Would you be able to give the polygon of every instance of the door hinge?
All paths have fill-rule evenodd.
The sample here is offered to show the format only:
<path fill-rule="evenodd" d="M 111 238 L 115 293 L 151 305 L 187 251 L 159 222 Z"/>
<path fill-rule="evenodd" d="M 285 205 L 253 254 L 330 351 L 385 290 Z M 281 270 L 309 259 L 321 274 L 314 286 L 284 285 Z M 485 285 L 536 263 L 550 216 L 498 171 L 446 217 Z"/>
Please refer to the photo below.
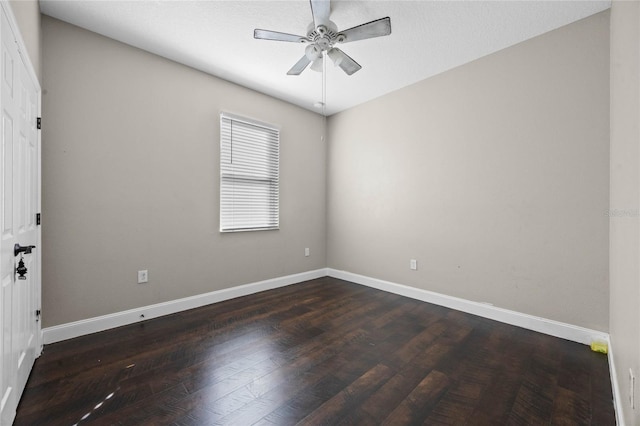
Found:
<path fill-rule="evenodd" d="M 38 322 L 40 318 L 41 314 L 41 310 L 39 309 L 35 311 L 36 317 L 36 322 Z"/>
<path fill-rule="evenodd" d="M 41 223 L 41 213 L 36 213 L 36 225 L 40 225 Z"/>
<path fill-rule="evenodd" d="M 37 129 L 41 129 L 41 117 L 37 117 Z"/>

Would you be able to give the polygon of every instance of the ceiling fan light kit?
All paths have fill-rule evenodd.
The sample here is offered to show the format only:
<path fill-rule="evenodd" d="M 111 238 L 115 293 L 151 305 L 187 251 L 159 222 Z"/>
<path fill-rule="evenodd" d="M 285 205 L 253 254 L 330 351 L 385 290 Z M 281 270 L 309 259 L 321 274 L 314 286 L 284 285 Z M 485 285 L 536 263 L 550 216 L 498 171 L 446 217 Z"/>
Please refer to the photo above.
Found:
<path fill-rule="evenodd" d="M 323 60 L 321 55 L 319 58 L 315 59 L 312 63 L 310 67 L 311 70 L 318 72 L 322 72 L 323 70 Z"/>
<path fill-rule="evenodd" d="M 305 54 L 286 74 L 291 75 L 300 75 L 308 65 L 312 64 L 310 68 L 315 71 L 322 71 L 322 60 L 325 52 L 335 65 L 341 68 L 348 75 L 352 75 L 363 67 L 341 50 L 334 46 L 339 43 L 343 44 L 354 41 L 383 36 L 391 34 L 391 25 L 389 17 L 383 18 L 359 25 L 343 31 L 338 31 L 337 25 L 329 19 L 330 15 L 330 0 L 310 0 L 313 20 L 309 25 L 306 37 L 302 36 L 261 29 L 254 29 L 254 38 L 256 39 L 291 42 L 306 44 Z"/>

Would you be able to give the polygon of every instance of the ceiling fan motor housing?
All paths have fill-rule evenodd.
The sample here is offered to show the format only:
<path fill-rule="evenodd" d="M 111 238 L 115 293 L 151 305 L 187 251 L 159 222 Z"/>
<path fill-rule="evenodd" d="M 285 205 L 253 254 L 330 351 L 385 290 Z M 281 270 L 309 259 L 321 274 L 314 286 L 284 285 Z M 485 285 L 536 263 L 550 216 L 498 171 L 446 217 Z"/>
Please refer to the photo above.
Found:
<path fill-rule="evenodd" d="M 329 20 L 324 23 L 315 27 L 313 22 L 309 24 L 307 34 L 308 41 L 320 47 L 321 51 L 329 50 L 337 42 L 343 42 L 345 38 L 342 34 L 339 33 L 336 24 Z"/>

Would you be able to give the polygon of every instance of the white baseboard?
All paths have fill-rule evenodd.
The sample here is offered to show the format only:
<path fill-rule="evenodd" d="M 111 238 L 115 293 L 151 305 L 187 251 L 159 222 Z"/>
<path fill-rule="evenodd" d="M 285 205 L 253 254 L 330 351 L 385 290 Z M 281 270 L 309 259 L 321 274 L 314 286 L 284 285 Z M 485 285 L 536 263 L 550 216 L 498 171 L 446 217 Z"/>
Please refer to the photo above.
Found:
<path fill-rule="evenodd" d="M 198 295 L 114 313 L 46 328 L 42 330 L 44 345 L 110 329 L 219 302 L 230 299 L 326 276 L 330 276 L 381 290 L 483 317 L 572 341 L 588 345 L 593 341 L 610 341 L 607 333 L 518 312 L 430 291 L 330 268 L 316 270 L 228 288 Z M 613 366 L 611 356 L 609 365 Z"/>
<path fill-rule="evenodd" d="M 42 330 L 45 344 L 48 344 L 134 323 L 207 305 L 263 291 L 277 288 L 317 278 L 327 276 L 327 269 L 320 269 L 257 282 L 247 284 L 189 297 L 114 313 L 46 328 Z"/>
<path fill-rule="evenodd" d="M 48 344 L 145 320 L 183 311 L 226 300 L 326 276 L 330 276 L 385 291 L 476 315 L 550 335 L 589 345 L 594 340 L 608 342 L 610 336 L 606 333 L 556 321 L 442 294 L 330 268 L 323 268 L 315 270 L 243 285 L 152 305 L 46 328 L 42 329 L 44 342 Z"/>
<path fill-rule="evenodd" d="M 457 310 L 553 336 L 588 345 L 593 341 L 608 341 L 608 334 L 603 332 L 539 317 L 534 316 L 485 304 L 412 287 L 339 270 L 328 268 L 326 273 L 330 276 L 392 293 Z"/>
<path fill-rule="evenodd" d="M 614 410 L 616 417 L 616 424 L 619 426 L 625 426 L 625 423 L 623 415 L 623 410 L 622 399 L 616 370 L 615 365 L 612 345 L 610 337 L 607 342 L 608 346 L 608 357 L 610 376 L 611 383 L 613 395 Z"/>
<path fill-rule="evenodd" d="M 622 404 L 615 367 L 612 347 L 608 333 L 598 331 L 480 303 L 404 285 L 330 268 L 324 268 L 315 270 L 257 282 L 166 302 L 46 328 L 42 330 L 44 345 L 150 319 L 231 299 L 326 276 L 341 279 L 407 297 L 465 312 L 516 326 L 587 345 L 594 341 L 603 341 L 608 343 L 608 358 L 617 424 L 621 426 L 625 426 L 622 416 Z"/>

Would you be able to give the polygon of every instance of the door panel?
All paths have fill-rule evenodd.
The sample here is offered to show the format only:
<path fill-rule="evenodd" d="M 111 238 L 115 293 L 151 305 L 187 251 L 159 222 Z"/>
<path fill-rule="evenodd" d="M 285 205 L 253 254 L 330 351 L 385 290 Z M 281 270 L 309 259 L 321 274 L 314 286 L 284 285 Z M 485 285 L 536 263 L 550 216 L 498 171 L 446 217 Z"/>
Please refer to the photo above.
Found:
<path fill-rule="evenodd" d="M 14 203 L 19 205 L 20 216 L 20 222 L 17 234 L 19 243 L 23 245 L 36 245 L 38 239 L 35 225 L 35 212 L 31 204 L 33 185 L 33 173 L 37 166 L 37 156 L 34 152 L 37 147 L 37 132 L 35 128 L 36 118 L 31 116 L 29 104 L 31 96 L 36 91 L 24 69 L 20 71 L 19 85 L 21 95 L 19 113 L 19 123 L 20 157 L 18 161 L 20 169 L 14 172 L 19 182 L 19 195 Z M 17 388 L 22 393 L 35 359 L 36 350 L 35 343 L 36 330 L 38 325 L 35 313 L 37 308 L 34 303 L 35 276 L 37 275 L 36 260 L 39 255 L 39 247 L 30 254 L 26 254 L 22 258 L 28 271 L 24 280 L 19 280 L 15 283 L 14 308 L 17 326 L 14 330 L 17 334 Z"/>
<path fill-rule="evenodd" d="M 1 136 L 0 162 L 2 166 L 0 190 L 1 188 L 0 265 L 0 352 L 2 358 L 0 365 L 0 425 L 10 425 L 14 418 L 16 408 L 34 362 L 40 351 L 40 325 L 35 310 L 39 310 L 40 296 L 40 230 L 35 220 L 40 198 L 40 146 L 36 120 L 39 109 L 40 91 L 37 82 L 33 78 L 21 56 L 6 14 L 6 3 L 0 3 L 0 58 L 2 62 L 0 69 L 0 94 Z M 31 253 L 14 254 L 14 244 L 37 246 Z M 22 279 L 16 274 L 16 267 L 21 260 L 28 271 Z"/>
<path fill-rule="evenodd" d="M 17 227 L 14 221 L 15 217 L 14 175 L 18 148 L 14 144 L 15 100 L 13 96 L 14 92 L 14 55 L 11 51 L 11 45 L 6 35 L 4 13 L 0 22 L 0 36 L 2 52 L 2 84 L 0 90 L 0 107 L 2 111 L 3 179 L 3 224 L 1 262 L 3 279 L 1 296 L 2 318 L 2 372 L 0 376 L 2 380 L 0 407 L 0 424 L 9 424 L 12 408 L 16 403 L 16 372 L 13 334 L 14 326 L 13 297 L 14 283 L 14 258 L 11 251 L 11 246 L 17 240 L 14 231 Z"/>

